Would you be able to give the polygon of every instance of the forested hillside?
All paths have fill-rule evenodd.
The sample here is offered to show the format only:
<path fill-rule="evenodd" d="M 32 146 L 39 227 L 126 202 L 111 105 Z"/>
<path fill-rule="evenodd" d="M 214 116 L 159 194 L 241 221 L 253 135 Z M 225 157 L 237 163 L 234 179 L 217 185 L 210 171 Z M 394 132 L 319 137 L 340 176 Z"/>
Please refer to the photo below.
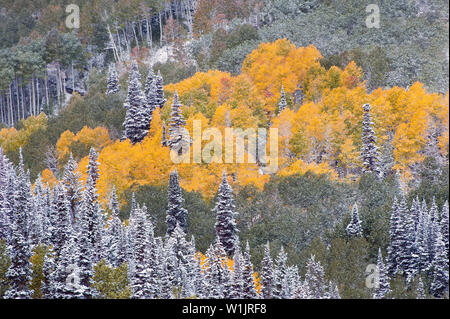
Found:
<path fill-rule="evenodd" d="M 6 298 L 312 298 L 448 298 L 448 184 L 449 120 L 448 63 L 448 3 L 440 1 L 384 1 L 380 5 L 380 28 L 366 28 L 365 1 L 206 0 L 34 1 L 1 1 L 0 8 L 0 296 Z M 254 151 L 249 141 L 243 146 L 242 159 L 226 162 L 227 150 L 221 140 L 230 128 L 269 130 L 267 136 L 258 139 Z M 79 5 L 80 28 L 68 28 L 65 9 L 70 3 Z M 371 265 L 376 268 L 378 286 L 367 285 Z M 198 137 L 195 130 L 200 123 L 202 131 L 215 132 Z M 174 152 L 190 161 L 174 163 Z M 199 161 L 195 154 L 196 146 L 203 151 Z"/>

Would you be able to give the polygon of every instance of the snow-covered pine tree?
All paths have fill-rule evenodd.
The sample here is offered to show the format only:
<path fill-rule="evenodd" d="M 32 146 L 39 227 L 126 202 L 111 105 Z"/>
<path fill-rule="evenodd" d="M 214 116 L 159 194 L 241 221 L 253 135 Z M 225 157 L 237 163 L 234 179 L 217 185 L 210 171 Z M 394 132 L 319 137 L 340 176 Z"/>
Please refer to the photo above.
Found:
<path fill-rule="evenodd" d="M 122 251 L 120 246 L 121 242 L 121 234 L 122 228 L 121 221 L 119 217 L 119 205 L 115 188 L 114 185 L 111 193 L 109 207 L 110 205 L 111 215 L 110 219 L 108 222 L 108 226 L 106 234 L 104 241 L 105 241 L 105 255 L 110 265 L 117 267 L 121 265 L 124 261 L 124 251 Z"/>
<path fill-rule="evenodd" d="M 427 234 L 428 226 L 428 213 L 421 208 L 420 207 L 419 217 L 419 221 L 417 226 L 416 237 L 417 262 L 417 269 L 419 273 L 423 272 L 428 270 L 430 266 L 429 255 L 428 238 Z"/>
<path fill-rule="evenodd" d="M 372 122 L 371 113 L 370 115 L 371 106 L 368 104 L 364 104 L 363 107 L 364 113 L 362 125 L 362 142 L 361 157 L 363 164 L 363 173 L 369 172 L 373 173 L 377 176 L 381 176 L 379 165 L 379 149 L 377 143 L 377 139 L 373 127 L 374 123 Z"/>
<path fill-rule="evenodd" d="M 449 205 L 447 200 L 443 205 L 442 209 L 440 225 L 440 229 L 444 243 L 446 249 L 447 257 L 448 259 L 449 255 Z"/>
<path fill-rule="evenodd" d="M 119 83 L 118 74 L 114 63 L 109 65 L 108 73 L 107 90 L 106 94 L 114 94 L 118 92 L 120 87 Z"/>
<path fill-rule="evenodd" d="M 429 252 L 430 262 L 433 262 L 434 258 L 437 236 L 438 232 L 440 232 L 440 228 L 438 212 L 438 208 L 434 198 L 433 196 L 432 204 L 429 211 L 428 237 Z"/>
<path fill-rule="evenodd" d="M 278 112 L 279 114 L 285 109 L 287 105 L 287 101 L 286 100 L 284 87 L 282 84 L 281 91 L 280 100 L 278 104 Z"/>
<path fill-rule="evenodd" d="M 284 250 L 283 246 L 282 246 L 278 255 L 276 259 L 275 258 L 274 276 L 274 280 L 273 297 L 276 299 L 283 299 L 288 297 L 282 294 L 285 290 L 284 291 L 283 287 L 285 283 L 285 279 L 287 271 L 287 255 Z"/>
<path fill-rule="evenodd" d="M 169 124 L 168 132 L 169 138 L 167 142 L 168 146 L 179 155 L 181 155 L 187 152 L 192 142 L 192 140 L 188 132 L 185 127 L 186 126 L 186 122 L 182 114 L 181 105 L 179 101 L 177 91 L 175 91 L 172 105 L 171 116 Z"/>
<path fill-rule="evenodd" d="M 68 161 L 64 168 L 64 173 L 62 181 L 64 185 L 67 199 L 69 202 L 70 213 L 71 219 L 72 224 L 76 224 L 77 217 L 76 214 L 78 210 L 78 205 L 80 204 L 81 198 L 82 184 L 80 180 L 82 175 L 77 171 L 77 164 L 73 157 L 71 153 Z"/>
<path fill-rule="evenodd" d="M 327 292 L 326 294 L 327 285 L 325 281 L 324 274 L 324 270 L 322 266 L 319 261 L 315 262 L 315 257 L 313 254 L 306 264 L 306 269 L 305 280 L 308 284 L 310 296 L 314 299 L 321 299 L 326 298 Z"/>
<path fill-rule="evenodd" d="M 226 172 L 224 170 L 222 178 L 222 181 L 219 187 L 216 199 L 216 203 L 213 210 L 216 214 L 216 220 L 215 227 L 217 240 L 219 240 L 224 248 L 228 256 L 233 256 L 236 246 L 239 244 L 238 231 L 235 219 L 237 215 L 235 208 L 233 196 L 233 191 L 227 180 Z"/>
<path fill-rule="evenodd" d="M 69 238 L 71 234 L 71 220 L 69 208 L 69 203 L 66 197 L 64 187 L 59 183 L 55 185 L 53 191 L 53 200 L 52 209 L 54 217 L 53 221 L 52 244 L 53 251 L 55 252 L 55 260 L 57 264 L 61 255 L 62 249 Z"/>
<path fill-rule="evenodd" d="M 166 100 L 164 96 L 163 83 L 163 79 L 159 69 L 156 77 L 154 81 L 155 82 L 156 90 L 156 103 L 160 108 L 164 107 Z"/>
<path fill-rule="evenodd" d="M 395 197 L 393 202 L 391 215 L 390 218 L 390 244 L 388 248 L 388 273 L 393 276 L 398 273 L 400 261 L 400 254 L 402 243 L 402 239 L 399 233 L 399 229 L 401 226 L 401 218 L 399 210 L 399 204 L 397 198 Z"/>
<path fill-rule="evenodd" d="M 85 188 L 82 195 L 81 209 L 80 210 L 84 216 L 87 223 L 88 231 L 88 236 L 91 242 L 93 263 L 97 263 L 102 259 L 103 255 L 102 234 L 103 234 L 104 224 L 101 208 L 98 201 L 98 195 L 96 187 L 96 184 L 99 177 L 98 162 L 97 163 L 98 155 L 93 148 L 91 148 L 87 168 L 87 172 L 88 176 L 85 184 Z"/>
<path fill-rule="evenodd" d="M 430 293 L 437 298 L 441 298 L 445 295 L 448 299 L 449 289 L 449 262 L 446 250 L 441 233 L 438 229 L 436 236 L 435 245 L 435 252 L 433 261 L 432 266 L 432 281 L 430 289 Z"/>
<path fill-rule="evenodd" d="M 166 217 L 167 235 L 171 235 L 178 223 L 186 234 L 188 230 L 187 219 L 187 210 L 183 208 L 184 199 L 183 198 L 181 188 L 179 184 L 177 169 L 170 173 L 169 179 L 168 192 L 168 207 L 166 211 Z"/>
<path fill-rule="evenodd" d="M 6 273 L 6 277 L 8 282 L 9 287 L 4 296 L 5 299 L 30 299 L 33 291 L 30 289 L 31 271 L 31 264 L 30 260 L 31 254 L 31 250 L 28 238 L 26 238 L 23 226 L 25 217 L 25 212 L 16 211 L 16 217 L 11 224 L 11 233 L 10 240 L 8 244 L 10 253 L 10 265 Z"/>
<path fill-rule="evenodd" d="M 232 284 L 230 296 L 231 299 L 242 299 L 243 297 L 243 264 L 244 262 L 242 253 L 239 245 L 237 245 L 234 254 L 233 260 L 234 266 L 233 264 Z"/>
<path fill-rule="evenodd" d="M 361 222 L 359 218 L 358 208 L 356 203 L 355 203 L 352 209 L 351 216 L 351 220 L 349 224 L 347 225 L 346 230 L 348 238 L 357 237 L 363 236 L 362 235 L 362 231 Z"/>
<path fill-rule="evenodd" d="M 391 291 L 390 288 L 389 278 L 387 274 L 387 270 L 386 270 L 381 251 L 381 249 L 380 248 L 378 252 L 377 267 L 378 273 L 377 284 L 373 294 L 373 298 L 376 299 L 385 299 Z"/>
<path fill-rule="evenodd" d="M 50 248 L 49 247 L 45 254 L 44 259 L 42 273 L 41 291 L 43 299 L 50 299 L 54 298 L 54 289 L 52 279 L 52 275 L 55 269 L 54 253 L 52 249 Z"/>
<path fill-rule="evenodd" d="M 264 250 L 264 256 L 261 263 L 261 288 L 260 292 L 261 298 L 266 299 L 270 299 L 273 297 L 274 275 L 273 267 L 273 263 L 272 259 L 270 255 L 270 247 L 268 241 Z"/>
<path fill-rule="evenodd" d="M 224 264 L 223 289 L 223 298 L 226 299 L 231 299 L 232 292 L 233 288 L 233 283 L 231 270 L 229 269 L 228 264 L 226 261 Z"/>
<path fill-rule="evenodd" d="M 245 299 L 255 299 L 257 298 L 257 294 L 254 281 L 253 274 L 253 266 L 250 259 L 251 258 L 250 253 L 250 248 L 248 243 L 247 241 L 245 251 L 243 255 L 243 259 L 242 276 L 243 281 L 242 298 Z"/>
<path fill-rule="evenodd" d="M 416 232 L 418 227 L 420 216 L 420 202 L 417 196 L 414 200 L 413 198 L 412 204 L 410 210 L 411 216 L 414 223 L 414 231 Z"/>
<path fill-rule="evenodd" d="M 151 118 L 149 118 L 149 113 L 147 109 L 147 103 L 145 95 L 142 90 L 142 85 L 140 81 L 140 75 L 137 67 L 137 63 L 133 61 L 130 71 L 128 86 L 128 94 L 127 99 L 124 105 L 127 110 L 124 123 L 123 124 L 124 130 L 123 134 L 124 138 L 128 138 L 134 144 L 142 141 L 148 133 L 150 125 Z"/>
<path fill-rule="evenodd" d="M 149 241 L 146 217 L 146 209 L 144 205 L 143 209 L 137 208 L 135 212 L 134 221 L 135 238 L 134 241 L 134 263 L 135 269 L 133 278 L 131 278 L 131 282 L 132 298 L 139 299 L 147 299 L 152 297 L 152 290 L 149 285 L 150 281 L 150 273 L 148 268 L 147 270 L 148 259 L 147 261 L 148 255 Z"/>
<path fill-rule="evenodd" d="M 62 299 L 67 299 L 80 298 L 82 290 L 79 290 L 78 283 L 78 264 L 77 266 L 78 256 L 74 237 L 72 234 L 65 242 L 60 255 L 56 264 L 55 270 L 51 276 L 52 280 L 51 280 L 53 291 L 53 298 Z"/>
<path fill-rule="evenodd" d="M 207 298 L 215 299 L 219 299 L 223 298 L 224 282 L 225 277 L 224 272 L 224 263 L 226 254 L 224 249 L 219 241 L 217 241 L 210 246 L 206 252 L 205 273 L 205 278 Z"/>

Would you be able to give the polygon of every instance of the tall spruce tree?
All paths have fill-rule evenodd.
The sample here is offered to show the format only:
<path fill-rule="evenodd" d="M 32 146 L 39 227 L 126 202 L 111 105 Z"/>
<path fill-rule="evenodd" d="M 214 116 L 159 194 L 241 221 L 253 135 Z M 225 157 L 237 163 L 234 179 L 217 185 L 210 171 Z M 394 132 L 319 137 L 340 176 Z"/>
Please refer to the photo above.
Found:
<path fill-rule="evenodd" d="M 168 192 L 168 207 L 166 211 L 166 218 L 167 234 L 170 236 L 178 223 L 186 234 L 188 230 L 187 219 L 187 210 L 183 206 L 184 201 L 181 188 L 179 184 L 178 175 L 176 168 L 174 171 L 170 173 L 169 179 Z"/>
<path fill-rule="evenodd" d="M 381 249 L 379 249 L 378 253 L 377 266 L 378 276 L 375 291 L 374 289 L 373 298 L 376 299 L 385 299 L 391 291 L 390 288 L 389 278 L 387 274 L 387 270 L 386 270 L 381 251 Z"/>
<path fill-rule="evenodd" d="M 134 262 L 135 270 L 131 279 L 132 298 L 139 299 L 147 299 L 152 297 L 152 290 L 149 285 L 150 281 L 150 272 L 147 268 L 148 260 L 147 262 L 149 243 L 148 231 L 145 212 L 147 211 L 144 205 L 143 209 L 137 208 L 134 218 L 135 235 L 134 246 Z"/>
<path fill-rule="evenodd" d="M 347 225 L 346 229 L 347 235 L 349 238 L 362 236 L 362 231 L 361 222 L 359 218 L 359 214 L 357 204 L 355 203 L 352 209 L 351 216 L 351 220 L 349 224 Z"/>
<path fill-rule="evenodd" d="M 274 278 L 273 267 L 273 263 L 272 259 L 270 255 L 270 250 L 269 241 L 265 246 L 264 252 L 264 256 L 261 263 L 261 289 L 260 294 L 263 299 L 271 299 L 273 296 Z"/>
<path fill-rule="evenodd" d="M 449 287 L 449 262 L 444 242 L 440 231 L 438 231 L 436 235 L 435 246 L 435 252 L 433 261 L 432 266 L 432 275 L 431 273 L 432 280 L 430 289 L 430 293 L 437 298 L 441 298 L 445 295 L 448 299 Z"/>
<path fill-rule="evenodd" d="M 310 296 L 314 299 L 321 299 L 326 298 L 327 294 L 327 285 L 325 281 L 324 274 L 324 270 L 322 266 L 319 261 L 315 261 L 314 255 L 312 255 L 310 259 L 307 261 L 306 268 L 305 280 L 308 284 Z"/>
<path fill-rule="evenodd" d="M 119 82 L 118 74 L 116 69 L 115 64 L 110 64 L 108 71 L 107 91 L 106 94 L 114 94 L 118 92 L 120 87 Z"/>
<path fill-rule="evenodd" d="M 237 225 L 235 219 L 237 215 L 235 208 L 233 196 L 233 191 L 227 180 L 226 172 L 224 170 L 222 178 L 222 181 L 219 187 L 216 199 L 216 203 L 213 210 L 216 214 L 216 220 L 215 227 L 217 239 L 220 241 L 228 256 L 232 256 L 239 242 Z"/>
<path fill-rule="evenodd" d="M 449 205 L 447 200 L 443 205 L 442 209 L 440 225 L 440 229 L 444 243 L 446 249 L 447 255 L 447 259 L 449 256 Z"/>
<path fill-rule="evenodd" d="M 276 259 L 275 258 L 274 277 L 274 282 L 273 297 L 276 299 L 283 299 L 288 297 L 283 294 L 286 290 L 282 288 L 286 284 L 285 280 L 287 272 L 287 255 L 284 250 L 283 246 L 282 246 L 278 255 Z"/>
<path fill-rule="evenodd" d="M 163 79 L 161 75 L 160 71 L 159 69 L 156 77 L 154 81 L 156 88 L 156 96 L 155 100 L 157 105 L 161 108 L 165 106 L 164 105 L 166 101 L 164 94 L 163 85 Z"/>
<path fill-rule="evenodd" d="M 171 116 L 169 124 L 168 132 L 169 138 L 166 144 L 179 155 L 186 153 L 189 149 L 192 140 L 188 132 L 185 127 L 186 123 L 181 111 L 181 104 L 179 101 L 177 91 L 175 91 L 172 106 Z"/>
<path fill-rule="evenodd" d="M 371 107 L 369 104 L 363 104 L 363 110 L 364 112 L 362 126 L 362 142 L 361 157 L 363 164 L 363 173 L 370 172 L 376 174 L 377 176 L 381 176 L 381 172 L 379 166 L 379 149 L 377 143 L 377 139 L 373 127 L 374 123 L 372 122 L 372 118 L 370 113 Z"/>
<path fill-rule="evenodd" d="M 133 62 L 130 71 L 128 86 L 128 94 L 124 105 L 127 110 L 123 127 L 124 128 L 123 137 L 130 140 L 134 144 L 142 141 L 148 133 L 150 125 L 151 118 L 148 117 L 152 115 L 148 111 L 146 98 L 142 90 L 142 85 L 140 81 L 140 76 L 137 64 L 134 60 Z"/>
<path fill-rule="evenodd" d="M 69 205 L 72 225 L 76 223 L 77 218 L 76 214 L 79 210 L 78 205 L 80 204 L 81 198 L 82 184 L 80 180 L 82 175 L 77 171 L 77 164 L 73 157 L 71 153 L 68 161 L 64 168 L 64 174 L 62 180 L 65 188 L 67 200 L 69 201 Z"/>
<path fill-rule="evenodd" d="M 242 273 L 243 281 L 242 298 L 247 299 L 255 299 L 257 298 L 257 294 L 254 281 L 253 274 L 253 266 L 250 259 L 251 258 L 250 253 L 250 248 L 248 243 L 247 241 L 245 251 L 243 255 L 243 266 Z"/>

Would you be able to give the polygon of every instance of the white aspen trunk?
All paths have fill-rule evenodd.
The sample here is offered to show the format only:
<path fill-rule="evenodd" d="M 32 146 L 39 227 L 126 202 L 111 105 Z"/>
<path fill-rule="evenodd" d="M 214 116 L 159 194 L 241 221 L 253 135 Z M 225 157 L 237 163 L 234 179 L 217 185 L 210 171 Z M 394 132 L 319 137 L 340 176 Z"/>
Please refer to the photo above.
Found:
<path fill-rule="evenodd" d="M 41 106 L 40 101 L 40 90 L 39 86 L 40 80 L 41 79 L 37 78 L 36 86 L 37 102 L 37 113 L 39 116 L 40 112 L 40 104 Z"/>
<path fill-rule="evenodd" d="M 145 16 L 146 20 L 146 25 L 147 37 L 146 35 L 147 40 L 147 44 L 149 49 L 153 48 L 152 47 L 151 36 L 152 36 L 151 33 L 151 26 L 149 27 L 148 15 Z"/>
<path fill-rule="evenodd" d="M 48 87 L 48 75 L 46 74 L 44 81 L 45 82 L 46 102 L 47 108 L 49 108 L 49 102 Z"/>
<path fill-rule="evenodd" d="M 120 33 L 119 35 L 117 24 L 116 27 L 116 34 L 118 39 L 118 43 L 117 47 L 118 51 L 118 58 L 120 62 L 122 58 L 122 51 L 120 37 Z"/>
<path fill-rule="evenodd" d="M 24 95 L 25 97 L 24 91 L 24 87 L 22 82 L 21 85 L 21 102 L 22 112 L 24 112 L 25 108 L 25 100 Z"/>
<path fill-rule="evenodd" d="M 10 119 L 9 124 L 11 127 L 14 123 L 14 118 L 12 102 L 12 87 L 11 89 L 12 84 L 12 82 L 9 87 L 9 107 L 10 109 L 9 114 L 8 114 Z"/>
<path fill-rule="evenodd" d="M 75 83 L 74 72 L 73 59 L 71 63 L 72 80 L 72 94 L 74 93 L 75 89 Z"/>
<path fill-rule="evenodd" d="M 125 29 L 122 30 L 123 32 L 126 45 L 127 53 L 130 54 L 130 47 L 127 36 L 125 30 L 126 28 L 125 26 Z"/>
<path fill-rule="evenodd" d="M 138 51 L 140 50 L 137 36 L 135 30 L 135 23 L 133 22 L 132 21 L 131 25 L 133 32 L 136 43 L 136 45 L 138 49 Z"/>
<path fill-rule="evenodd" d="M 162 47 L 163 34 L 162 25 L 162 21 L 161 12 L 159 12 L 159 16 L 160 32 L 160 47 Z"/>
<path fill-rule="evenodd" d="M 1 122 L 4 123 L 5 123 L 4 119 L 3 104 L 3 95 L 0 95 L 0 112 Z"/>
<path fill-rule="evenodd" d="M 57 74 L 55 80 L 56 80 L 56 84 L 57 88 L 56 87 L 57 95 L 57 112 L 59 111 L 60 101 L 60 89 L 59 72 L 59 65 L 57 69 Z"/>
<path fill-rule="evenodd" d="M 107 24 L 107 28 L 111 44 L 112 44 L 113 52 L 114 57 L 117 63 L 117 56 L 118 58 L 117 50 L 114 39 L 113 38 L 110 28 L 109 24 Z M 119 44 L 120 46 L 120 43 Z"/>
<path fill-rule="evenodd" d="M 31 95 L 32 93 L 32 101 L 33 111 L 33 115 L 36 115 L 36 106 L 35 93 L 34 76 L 33 74 L 31 81 L 32 91 Z"/>

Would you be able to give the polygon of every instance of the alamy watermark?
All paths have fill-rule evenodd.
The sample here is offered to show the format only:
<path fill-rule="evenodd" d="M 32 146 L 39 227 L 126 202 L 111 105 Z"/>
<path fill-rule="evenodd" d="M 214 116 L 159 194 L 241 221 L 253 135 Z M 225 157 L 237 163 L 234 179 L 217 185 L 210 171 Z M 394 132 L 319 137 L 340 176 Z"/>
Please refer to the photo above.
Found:
<path fill-rule="evenodd" d="M 379 29 L 380 27 L 380 9 L 378 5 L 374 4 L 368 4 L 365 10 L 369 15 L 366 18 L 365 22 L 367 28 L 375 28 Z"/>
<path fill-rule="evenodd" d="M 65 23 L 66 27 L 70 29 L 76 29 L 80 28 L 80 10 L 78 5 L 74 4 L 70 4 L 66 6 L 65 12 L 69 14 L 66 18 Z"/>

